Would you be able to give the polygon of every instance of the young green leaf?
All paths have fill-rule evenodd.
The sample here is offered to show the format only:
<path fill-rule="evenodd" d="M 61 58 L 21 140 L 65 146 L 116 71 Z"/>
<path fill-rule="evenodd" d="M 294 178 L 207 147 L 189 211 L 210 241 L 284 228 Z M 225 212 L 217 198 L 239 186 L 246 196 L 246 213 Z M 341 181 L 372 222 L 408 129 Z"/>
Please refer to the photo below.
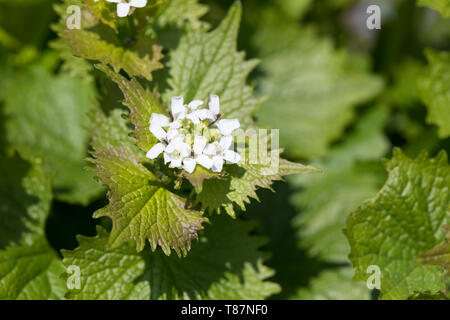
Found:
<path fill-rule="evenodd" d="M 197 238 L 198 231 L 202 228 L 201 224 L 208 219 L 202 217 L 200 212 L 186 208 L 186 200 L 169 191 L 163 187 L 152 173 L 139 163 L 136 155 L 122 147 L 117 150 L 111 147 L 107 151 L 101 150 L 95 150 L 92 162 L 96 164 L 95 174 L 99 181 L 109 188 L 108 196 L 110 203 L 105 207 L 95 212 L 94 217 L 108 216 L 112 219 L 113 227 L 109 240 L 110 247 L 116 248 L 125 242 L 132 240 L 136 242 L 136 250 L 143 251 L 147 239 L 154 251 L 158 244 L 168 256 L 172 248 L 179 255 L 186 255 L 190 247 L 192 239 Z"/>
<path fill-rule="evenodd" d="M 158 25 L 162 27 L 169 25 L 174 24 L 181 27 L 187 20 L 193 27 L 201 25 L 199 18 L 205 14 L 208 10 L 207 6 L 198 3 L 198 0 L 168 0 L 163 3 L 158 9 L 157 13 L 156 13 Z"/>
<path fill-rule="evenodd" d="M 450 169 L 445 152 L 441 152 L 436 158 L 428 158 L 425 152 L 413 160 L 406 157 L 399 149 L 395 149 L 392 159 L 385 163 L 389 176 L 385 184 L 376 197 L 363 203 L 360 207 L 349 216 L 344 232 L 349 241 L 351 249 L 350 257 L 355 269 L 355 281 L 366 281 L 369 276 L 366 269 L 373 264 L 381 269 L 381 299 L 405 299 L 417 292 L 427 292 L 434 293 L 444 289 L 444 284 L 441 279 L 442 272 L 438 266 L 423 265 L 415 261 L 418 255 L 439 243 L 444 236 L 438 231 L 442 224 L 449 224 L 450 218 L 448 209 L 450 202 Z"/>
<path fill-rule="evenodd" d="M 257 249 L 265 242 L 260 238 L 248 235 L 254 226 L 251 222 L 231 221 L 228 217 L 216 217 L 210 227 L 205 230 L 198 242 L 194 243 L 189 255 L 181 260 L 174 256 L 166 256 L 160 253 L 147 250 L 137 254 L 131 244 L 124 244 L 114 250 L 108 249 L 108 234 L 99 227 L 97 236 L 93 238 L 78 237 L 79 247 L 72 251 L 63 251 L 65 265 L 78 265 L 81 270 L 81 290 L 71 291 L 68 297 L 72 299 L 263 299 L 279 291 L 278 285 L 264 280 L 273 275 L 273 271 L 262 264 L 265 255 Z"/>
<path fill-rule="evenodd" d="M 261 101 L 253 96 L 253 89 L 246 84 L 246 79 L 249 73 L 257 64 L 256 60 L 244 61 L 244 54 L 236 51 L 236 44 L 242 8 L 240 2 L 236 2 L 230 9 L 227 16 L 216 29 L 208 33 L 201 29 L 188 28 L 185 35 L 181 38 L 178 48 L 171 53 L 169 86 L 172 88 L 165 93 L 165 100 L 169 101 L 172 96 L 183 95 L 186 102 L 195 99 L 206 100 L 210 93 L 219 95 L 222 114 L 226 118 L 238 118 L 242 126 L 246 127 L 252 124 L 251 116 Z"/>
<path fill-rule="evenodd" d="M 101 39 L 99 35 L 93 32 L 82 30 L 74 29 L 64 31 L 64 36 L 72 49 L 72 53 L 77 56 L 86 59 L 100 61 L 101 63 L 111 65 L 116 73 L 123 69 L 129 76 L 139 76 L 148 80 L 152 79 L 151 73 L 156 70 L 161 68 L 162 64 L 158 61 L 162 58 L 161 47 L 156 45 L 152 46 L 152 51 L 141 58 L 138 53 L 111 43 Z"/>
<path fill-rule="evenodd" d="M 203 209 L 211 211 L 216 210 L 219 214 L 223 208 L 230 216 L 235 217 L 235 213 L 233 204 L 237 204 L 241 210 L 245 211 L 245 204 L 250 202 L 251 197 L 259 201 L 256 191 L 259 188 L 264 188 L 271 189 L 272 182 L 282 180 L 282 176 L 301 173 L 314 173 L 320 171 L 314 167 L 297 164 L 280 158 L 279 167 L 272 173 L 265 172 L 267 165 L 259 164 L 251 164 L 245 163 L 238 165 L 229 166 L 226 170 L 228 175 L 220 179 L 210 179 L 204 181 L 203 189 L 197 196 L 196 201 L 201 204 Z"/>
<path fill-rule="evenodd" d="M 123 104 L 130 109 L 130 120 L 134 127 L 134 131 L 132 135 L 136 140 L 136 144 L 146 153 L 159 140 L 149 131 L 149 121 L 152 113 L 166 113 L 160 104 L 159 99 L 157 95 L 142 87 L 136 79 L 128 80 L 122 76 L 112 71 L 109 67 L 102 65 L 97 65 L 97 68 L 102 71 L 112 79 L 120 88 L 125 98 Z"/>
<path fill-rule="evenodd" d="M 417 83 L 419 95 L 428 108 L 428 112 L 427 121 L 438 126 L 439 132 L 439 136 L 443 138 L 450 136 L 450 98 L 448 93 L 450 90 L 450 53 L 446 52 L 439 52 L 428 49 L 426 53 L 429 65 L 424 74 L 420 76 Z"/>
<path fill-rule="evenodd" d="M 108 116 L 99 108 L 95 108 L 97 109 L 91 113 L 91 132 L 92 136 L 91 145 L 94 150 L 107 150 L 111 146 L 117 149 L 121 146 L 137 154 L 140 152 L 134 139 L 130 136 L 132 130 L 128 127 L 128 123 L 123 117 L 125 111 L 118 109 L 112 110 Z"/>

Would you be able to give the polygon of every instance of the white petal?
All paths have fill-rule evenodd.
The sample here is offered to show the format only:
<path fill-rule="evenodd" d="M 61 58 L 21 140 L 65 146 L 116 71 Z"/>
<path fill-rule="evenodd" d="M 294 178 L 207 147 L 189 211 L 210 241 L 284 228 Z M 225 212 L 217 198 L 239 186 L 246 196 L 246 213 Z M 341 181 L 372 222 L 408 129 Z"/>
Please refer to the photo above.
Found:
<path fill-rule="evenodd" d="M 121 0 L 105 0 L 108 2 L 116 3 L 120 3 Z"/>
<path fill-rule="evenodd" d="M 234 163 L 236 163 L 240 161 L 241 160 L 241 156 L 237 153 L 231 150 L 226 150 L 224 153 L 224 159 L 229 162 Z"/>
<path fill-rule="evenodd" d="M 177 137 L 170 141 L 170 142 L 166 148 L 166 152 L 171 153 L 172 153 L 176 150 L 180 150 L 181 146 L 183 142 L 181 137 Z"/>
<path fill-rule="evenodd" d="M 186 108 L 184 106 L 184 101 L 182 96 L 176 96 L 178 97 L 173 97 L 171 101 L 171 110 L 173 115 L 175 119 L 178 119 L 177 115 L 181 114 L 179 113 L 184 113 L 186 112 Z"/>
<path fill-rule="evenodd" d="M 150 131 L 157 139 L 161 140 L 166 138 L 166 131 L 165 133 L 164 129 L 157 125 L 150 125 Z"/>
<path fill-rule="evenodd" d="M 188 105 L 188 107 L 192 109 L 196 109 L 200 106 L 203 105 L 203 101 L 201 100 L 195 100 L 191 101 Z"/>
<path fill-rule="evenodd" d="M 165 147 L 166 146 L 161 143 L 158 143 L 155 145 L 147 152 L 146 157 L 150 159 L 154 159 L 157 157 L 164 151 Z"/>
<path fill-rule="evenodd" d="M 215 155 L 216 153 L 216 148 L 214 144 L 210 143 L 211 144 L 207 144 L 203 151 L 204 154 L 207 155 Z"/>
<path fill-rule="evenodd" d="M 147 2 L 147 0 L 131 0 L 129 3 L 131 6 L 140 8 L 145 7 L 145 6 Z"/>
<path fill-rule="evenodd" d="M 187 157 L 191 155 L 191 149 L 190 145 L 186 143 L 182 143 L 180 146 L 180 149 L 178 149 L 180 152 L 180 156 L 183 158 Z"/>
<path fill-rule="evenodd" d="M 123 17 L 127 16 L 130 10 L 130 5 L 127 3 L 118 3 L 117 6 L 117 13 L 118 17 Z"/>
<path fill-rule="evenodd" d="M 177 158 L 172 160 L 170 166 L 173 168 L 181 168 L 182 166 L 182 160 L 181 158 Z"/>
<path fill-rule="evenodd" d="M 181 125 L 182 127 L 181 122 L 177 121 L 174 121 L 170 123 L 169 126 L 170 128 L 177 129 L 181 127 Z"/>
<path fill-rule="evenodd" d="M 172 161 L 173 159 L 173 158 L 170 153 L 165 152 L 164 155 L 164 163 L 167 164 L 167 163 Z"/>
<path fill-rule="evenodd" d="M 220 119 L 216 124 L 220 131 L 223 135 L 230 135 L 234 130 L 239 128 L 240 126 L 239 120 L 237 119 Z"/>
<path fill-rule="evenodd" d="M 233 137 L 231 136 L 223 136 L 220 140 L 219 144 L 223 150 L 229 150 L 233 142 Z"/>
<path fill-rule="evenodd" d="M 152 113 L 151 116 L 150 120 L 150 124 L 155 125 L 159 125 L 157 126 L 164 127 L 169 126 L 170 120 L 168 117 L 162 114 L 154 113 Z"/>
<path fill-rule="evenodd" d="M 212 169 L 213 172 L 220 172 L 222 171 L 223 163 L 223 158 L 220 156 L 214 156 L 212 160 L 213 164 L 211 169 Z"/>
<path fill-rule="evenodd" d="M 220 111 L 220 107 L 219 96 L 215 95 L 210 95 L 209 108 L 209 109 L 213 114 L 214 115 L 218 115 Z"/>
<path fill-rule="evenodd" d="M 196 161 L 192 158 L 185 158 L 183 161 L 183 169 L 189 173 L 192 173 L 194 170 L 196 165 Z"/>
<path fill-rule="evenodd" d="M 175 120 L 178 121 L 178 120 L 182 120 L 186 118 L 186 114 L 183 110 L 183 112 L 179 112 L 173 115 Z"/>
<path fill-rule="evenodd" d="M 205 155 L 200 155 L 196 157 L 196 162 L 207 169 L 211 169 L 213 163 L 212 159 Z"/>
<path fill-rule="evenodd" d="M 211 120 L 215 120 L 215 118 L 212 112 L 208 109 L 200 109 L 196 111 L 201 121 L 202 120 L 209 119 Z"/>
<path fill-rule="evenodd" d="M 187 118 L 193 122 L 195 124 L 201 123 L 200 122 L 197 112 L 193 112 L 188 114 L 187 113 L 186 118 Z"/>
<path fill-rule="evenodd" d="M 202 153 L 206 145 L 207 141 L 206 137 L 202 136 L 195 136 L 194 140 L 193 147 L 194 154 L 198 155 Z"/>
<path fill-rule="evenodd" d="M 167 138 L 169 141 L 169 142 L 179 136 L 179 134 L 177 129 L 169 128 L 169 130 L 167 132 Z"/>

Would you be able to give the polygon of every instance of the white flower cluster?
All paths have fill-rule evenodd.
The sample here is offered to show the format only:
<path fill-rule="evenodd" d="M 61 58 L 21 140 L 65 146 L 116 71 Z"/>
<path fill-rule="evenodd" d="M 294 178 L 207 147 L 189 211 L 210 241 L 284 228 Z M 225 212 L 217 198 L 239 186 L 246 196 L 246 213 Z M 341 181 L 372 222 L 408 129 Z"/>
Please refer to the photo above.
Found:
<path fill-rule="evenodd" d="M 131 7 L 141 8 L 146 6 L 147 2 L 147 0 L 105 0 L 108 2 L 117 3 L 117 13 L 118 17 L 124 17 L 128 15 L 130 11 Z M 99 0 L 95 0 L 96 3 Z"/>
<path fill-rule="evenodd" d="M 206 108 L 198 108 L 204 104 L 202 100 L 194 100 L 185 106 L 183 97 L 172 97 L 170 117 L 153 112 L 150 119 L 150 131 L 160 142 L 155 145 L 148 151 L 146 156 L 151 159 L 157 158 L 160 154 L 164 152 L 164 162 L 173 168 L 181 168 L 190 173 L 194 171 L 197 164 L 216 172 L 221 172 L 225 160 L 231 163 L 238 163 L 241 158 L 239 154 L 230 149 L 233 143 L 232 132 L 240 127 L 238 119 L 221 119 L 219 97 L 215 95 L 210 95 Z"/>

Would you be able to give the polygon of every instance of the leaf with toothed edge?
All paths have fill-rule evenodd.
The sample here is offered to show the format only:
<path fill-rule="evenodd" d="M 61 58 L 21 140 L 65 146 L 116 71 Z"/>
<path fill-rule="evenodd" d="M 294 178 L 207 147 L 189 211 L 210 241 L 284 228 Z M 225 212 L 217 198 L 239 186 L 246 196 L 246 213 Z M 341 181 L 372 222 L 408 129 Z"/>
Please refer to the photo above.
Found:
<path fill-rule="evenodd" d="M 167 114 L 161 105 L 158 97 L 147 89 L 143 88 L 136 79 L 128 80 L 122 76 L 112 71 L 109 67 L 102 65 L 97 65 L 96 68 L 102 71 L 114 81 L 120 88 L 125 98 L 123 104 L 129 108 L 130 112 L 130 120 L 134 127 L 134 131 L 132 135 L 136 140 L 137 146 L 146 153 L 152 146 L 158 142 L 157 138 L 149 131 L 149 121 L 152 113 L 156 113 Z"/>
<path fill-rule="evenodd" d="M 280 291 L 279 285 L 266 280 L 273 275 L 273 270 L 262 264 L 267 257 L 266 253 L 258 249 L 266 243 L 265 239 L 251 234 L 255 226 L 253 222 L 234 221 L 225 216 L 216 216 L 211 220 L 212 224 L 201 233 L 198 241 L 194 242 L 188 256 L 181 259 L 175 256 L 166 256 L 159 251 L 153 252 L 147 250 L 137 253 L 131 243 L 126 243 L 115 249 L 108 249 L 108 234 L 103 228 L 97 227 L 98 235 L 94 237 L 78 236 L 79 247 L 72 251 L 63 250 L 64 261 L 65 266 L 78 265 L 83 271 L 81 275 L 81 290 L 71 290 L 67 297 L 71 299 L 218 299 L 263 299 Z"/>
<path fill-rule="evenodd" d="M 206 100 L 210 92 L 219 95 L 221 100 L 221 112 L 225 118 L 238 118 L 242 127 L 247 127 L 253 124 L 251 116 L 262 100 L 253 96 L 253 89 L 245 83 L 248 75 L 258 62 L 257 60 L 244 61 L 244 54 L 236 51 L 236 44 L 242 8 L 240 2 L 236 2 L 229 10 L 228 14 L 216 29 L 208 33 L 203 30 L 189 28 L 180 41 L 178 48 L 171 53 L 169 86 L 172 88 L 164 94 L 165 101 L 169 101 L 172 96 L 183 95 L 187 102 L 195 99 Z"/>
<path fill-rule="evenodd" d="M 417 292 L 426 292 L 435 293 L 443 290 L 442 271 L 438 266 L 424 265 L 416 262 L 418 255 L 435 246 L 442 240 L 443 235 L 439 230 L 441 226 L 450 222 L 449 206 L 450 202 L 450 168 L 448 164 L 446 152 L 442 151 L 434 158 L 429 158 L 425 152 L 421 154 L 415 159 L 409 159 L 398 149 L 394 149 L 393 158 L 385 163 L 389 175 L 387 181 L 376 197 L 365 202 L 349 216 L 344 232 L 350 244 L 351 250 L 350 257 L 355 269 L 355 281 L 366 281 L 369 275 L 365 272 L 370 265 L 377 265 L 381 271 L 381 299 L 405 299 Z"/>
<path fill-rule="evenodd" d="M 137 154 L 141 153 L 138 147 L 136 146 L 134 138 L 130 137 L 131 130 L 127 125 L 127 121 L 122 116 L 126 112 L 120 109 L 113 109 L 108 116 L 99 108 L 98 108 L 90 113 L 91 125 L 90 131 L 92 136 L 91 145 L 94 150 L 108 150 L 109 146 L 116 148 L 123 146 L 132 152 Z"/>
<path fill-rule="evenodd" d="M 267 165 L 243 163 L 238 163 L 238 165 L 232 165 L 224 167 L 225 176 L 221 179 L 213 179 L 205 180 L 203 189 L 198 195 L 196 199 L 196 203 L 201 203 L 202 209 L 212 211 L 217 211 L 219 214 L 223 208 L 230 216 L 235 217 L 235 213 L 233 204 L 237 204 L 240 209 L 245 211 L 245 204 L 250 202 L 251 197 L 259 201 L 256 191 L 259 188 L 264 188 L 272 190 L 271 186 L 273 182 L 281 180 L 283 176 L 302 173 L 316 173 L 321 171 L 313 167 L 291 162 L 280 158 L 278 168 L 269 171 Z M 274 153 L 279 154 L 275 149 Z"/>
<path fill-rule="evenodd" d="M 115 72 L 119 72 L 122 68 L 129 76 L 139 76 L 152 81 L 152 72 L 163 67 L 160 61 L 162 57 L 161 51 L 161 47 L 156 45 L 152 46 L 151 58 L 148 53 L 144 57 L 140 57 L 138 53 L 115 45 L 101 39 L 99 35 L 93 32 L 79 29 L 65 30 L 63 36 L 71 48 L 74 55 L 89 60 L 96 60 L 113 67 Z"/>
<path fill-rule="evenodd" d="M 94 173 L 98 180 L 109 188 L 108 195 L 110 203 L 105 207 L 95 212 L 94 217 L 109 216 L 112 220 L 113 226 L 109 241 L 110 247 L 115 248 L 128 241 L 135 241 L 137 251 L 143 251 L 147 239 L 153 251 L 159 245 L 168 256 L 172 248 L 179 255 L 186 255 L 190 248 L 191 240 L 197 237 L 198 231 L 202 228 L 201 224 L 207 220 L 198 211 L 186 209 L 186 200 L 167 190 L 159 183 L 154 175 L 138 162 L 137 156 L 122 147 L 118 150 L 111 147 L 107 151 L 95 150 L 92 161 L 96 166 Z"/>
<path fill-rule="evenodd" d="M 423 263 L 421 264 L 439 265 L 443 267 L 445 271 L 447 276 L 450 274 L 450 225 L 446 225 L 441 227 L 442 232 L 446 235 L 443 243 L 439 244 L 435 247 L 421 254 L 418 259 L 418 262 Z"/>

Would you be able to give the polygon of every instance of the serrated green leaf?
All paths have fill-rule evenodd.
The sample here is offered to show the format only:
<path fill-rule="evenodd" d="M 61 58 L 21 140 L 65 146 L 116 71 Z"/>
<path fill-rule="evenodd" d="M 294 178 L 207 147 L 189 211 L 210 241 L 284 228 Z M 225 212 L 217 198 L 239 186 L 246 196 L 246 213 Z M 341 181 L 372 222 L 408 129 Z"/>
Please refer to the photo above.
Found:
<path fill-rule="evenodd" d="M 116 5 L 109 3 L 105 1 L 87 0 L 83 0 L 83 2 L 96 18 L 116 31 L 117 31 L 117 20 L 118 18 L 116 12 Z"/>
<path fill-rule="evenodd" d="M 418 4 L 420 5 L 427 6 L 431 7 L 437 10 L 441 13 L 443 17 L 448 18 L 450 18 L 450 1 L 446 0 L 418 0 Z"/>
<path fill-rule="evenodd" d="M 261 51 L 268 52 L 264 58 L 261 66 L 266 75 L 260 81 L 261 92 L 270 97 L 256 113 L 259 125 L 280 129 L 280 146 L 286 148 L 286 154 L 296 157 L 308 157 L 323 156 L 326 152 L 330 143 L 341 135 L 345 127 L 353 117 L 353 111 L 357 105 L 368 100 L 376 95 L 382 89 L 382 82 L 380 78 L 368 74 L 364 68 L 358 68 L 353 65 L 354 61 L 344 52 L 335 50 L 330 40 L 320 38 L 311 30 L 307 29 L 300 31 L 292 27 L 271 29 L 273 39 L 269 38 L 264 33 L 259 37 L 266 40 L 257 44 L 261 47 L 268 46 Z M 271 41 L 277 45 L 270 45 Z"/>
<path fill-rule="evenodd" d="M 81 270 L 81 290 L 68 293 L 70 299 L 263 299 L 279 291 L 278 285 L 265 280 L 273 275 L 273 271 L 262 264 L 264 256 L 258 249 L 264 242 L 261 238 L 250 236 L 249 232 L 253 229 L 253 223 L 233 221 L 227 217 L 217 217 L 193 246 L 189 255 L 181 260 L 173 256 L 166 256 L 158 252 L 144 251 L 138 254 L 129 243 L 112 250 L 108 249 L 107 233 L 102 229 L 98 229 L 99 235 L 94 238 L 78 237 L 80 246 L 73 251 L 63 251 L 65 265 L 78 265 Z"/>
<path fill-rule="evenodd" d="M 259 188 L 271 189 L 272 182 L 282 180 L 282 176 L 293 174 L 319 172 L 316 168 L 295 163 L 280 159 L 278 168 L 272 172 L 266 171 L 268 165 L 243 163 L 238 165 L 227 166 L 225 170 L 227 175 L 219 179 L 211 179 L 203 181 L 203 189 L 197 196 L 196 201 L 201 204 L 203 209 L 211 211 L 216 210 L 219 214 L 223 208 L 232 218 L 236 215 L 232 204 L 236 204 L 241 210 L 245 211 L 245 204 L 250 202 L 251 197 L 259 201 L 256 191 Z"/>
<path fill-rule="evenodd" d="M 343 267 L 335 269 L 327 270 L 320 273 L 316 278 L 312 279 L 309 288 L 300 288 L 291 299 L 296 300 L 368 300 L 370 297 L 370 293 L 365 284 L 357 283 L 352 280 L 353 270 L 349 267 Z"/>
<path fill-rule="evenodd" d="M 168 256 L 172 248 L 178 255 L 185 254 L 190 248 L 191 240 L 197 237 L 197 232 L 202 228 L 201 224 L 208 219 L 203 218 L 200 212 L 186 208 L 186 200 L 165 189 L 158 181 L 154 175 L 138 162 L 137 156 L 122 147 L 118 150 L 110 147 L 108 151 L 96 150 L 92 161 L 96 164 L 95 174 L 99 181 L 109 188 L 108 196 L 110 203 L 105 207 L 95 212 L 94 217 L 109 216 L 112 220 L 113 226 L 109 241 L 111 247 L 116 248 L 123 243 L 131 240 L 136 242 L 136 250 L 143 251 L 147 239 L 154 251 L 158 244 Z"/>
<path fill-rule="evenodd" d="M 93 32 L 79 29 L 73 29 L 64 31 L 64 36 L 72 50 L 73 54 L 79 57 L 86 59 L 100 61 L 101 63 L 111 65 L 116 73 L 123 69 L 129 76 L 139 76 L 148 80 L 152 79 L 151 73 L 163 66 L 159 61 L 162 57 L 160 46 L 154 45 L 151 51 L 141 58 L 137 52 L 127 49 L 101 39 L 99 35 Z"/>
<path fill-rule="evenodd" d="M 238 118 L 242 127 L 247 127 L 252 124 L 251 116 L 261 101 L 253 96 L 253 89 L 246 84 L 246 77 L 257 64 L 256 60 L 244 60 L 244 53 L 236 51 L 236 44 L 242 8 L 240 2 L 236 2 L 230 9 L 227 16 L 216 29 L 208 33 L 203 30 L 189 28 L 181 39 L 178 48 L 171 53 L 169 86 L 172 88 L 165 93 L 165 101 L 169 101 L 172 96 L 183 95 L 186 102 L 195 99 L 206 100 L 211 92 L 220 96 L 221 112 L 225 118 Z"/>
<path fill-rule="evenodd" d="M 425 252 L 420 255 L 418 261 L 423 264 L 438 265 L 442 266 L 445 270 L 448 276 L 450 269 L 450 225 L 444 225 L 441 229 L 445 236 L 444 242 L 429 250 Z"/>
<path fill-rule="evenodd" d="M 426 54 L 429 64 L 428 68 L 426 68 L 423 75 L 417 80 L 418 93 L 422 100 L 428 108 L 428 112 L 427 121 L 438 126 L 438 132 L 440 137 L 444 138 L 450 136 L 450 99 L 449 95 L 450 89 L 450 53 L 446 52 L 439 52 L 431 50 L 427 50 Z"/>
<path fill-rule="evenodd" d="M 381 271 L 381 299 L 405 299 L 417 292 L 424 292 L 428 291 L 433 294 L 444 289 L 444 284 L 441 279 L 442 271 L 439 267 L 419 264 L 415 260 L 419 254 L 435 246 L 442 240 L 443 236 L 438 229 L 444 224 L 448 224 L 450 219 L 448 208 L 450 203 L 450 169 L 445 152 L 441 152 L 436 158 L 428 158 L 425 152 L 413 160 L 406 157 L 399 149 L 395 149 L 392 159 L 385 163 L 389 176 L 385 184 L 376 197 L 363 203 L 360 207 L 349 216 L 344 232 L 349 241 L 351 249 L 350 257 L 355 269 L 355 281 L 366 281 L 369 275 L 365 272 L 370 265 L 377 265 Z"/>
<path fill-rule="evenodd" d="M 63 60 L 62 69 L 72 75 L 72 76 L 79 77 L 87 82 L 93 81 L 93 77 L 90 73 L 92 69 L 91 64 L 86 60 L 82 58 L 74 56 L 70 47 L 67 41 L 64 37 L 64 33 L 67 29 L 67 23 L 69 16 L 74 13 L 66 10 L 72 5 L 81 8 L 81 12 L 82 18 L 81 22 L 83 28 L 89 28 L 96 24 L 96 20 L 92 13 L 84 7 L 83 0 L 63 0 L 63 3 L 56 3 L 53 8 L 59 17 L 58 23 L 52 24 L 51 29 L 58 34 L 59 37 L 49 42 L 49 46 L 58 51 L 62 60 Z"/>
<path fill-rule="evenodd" d="M 205 14 L 208 10 L 207 6 L 198 3 L 198 0 L 166 0 L 158 9 L 157 13 L 157 17 L 158 24 L 162 27 L 173 24 L 181 26 L 187 21 L 194 27 L 202 25 L 199 18 Z"/>
<path fill-rule="evenodd" d="M 10 300 L 14 299 L 21 300 L 39 300 L 48 299 L 53 300 L 58 299 L 63 299 L 66 289 L 66 284 L 60 277 L 61 273 L 65 272 L 64 266 L 55 253 L 48 245 L 42 237 L 36 239 L 32 245 L 25 245 L 9 247 L 0 251 L 0 299 L 5 300 Z"/>
<path fill-rule="evenodd" d="M 0 99 L 5 100 L 4 109 L 7 120 L 6 124 L 7 138 L 10 144 L 19 149 L 22 154 L 40 157 L 44 159 L 44 168 L 53 175 L 54 188 L 56 198 L 69 202 L 86 204 L 92 199 L 100 194 L 103 190 L 99 184 L 94 181 L 92 173 L 83 169 L 86 165 L 87 147 L 89 136 L 86 128 L 89 124 L 87 113 L 93 108 L 92 99 L 95 93 L 92 85 L 83 82 L 66 74 L 62 73 L 55 76 L 42 66 L 38 65 L 24 71 L 8 74 L 8 80 L 3 88 L 0 88 Z"/>
<path fill-rule="evenodd" d="M 157 138 L 149 131 L 149 121 L 152 113 L 158 113 L 167 114 L 160 104 L 158 96 L 147 89 L 143 88 L 136 79 L 131 79 L 130 81 L 118 74 L 113 72 L 110 68 L 102 65 L 98 65 L 97 68 L 109 76 L 120 88 L 125 98 L 123 104 L 129 108 L 130 112 L 130 120 L 134 127 L 133 137 L 136 139 L 136 144 L 146 153 L 154 144 L 158 142 Z"/>
<path fill-rule="evenodd" d="M 107 115 L 98 107 L 91 115 L 91 132 L 92 136 L 91 145 L 94 150 L 107 150 L 111 146 L 117 149 L 122 146 L 135 153 L 139 152 L 134 138 L 130 137 L 132 130 L 128 125 L 127 121 L 122 116 L 126 114 L 124 110 L 118 109 L 111 110 L 109 115 Z"/>

